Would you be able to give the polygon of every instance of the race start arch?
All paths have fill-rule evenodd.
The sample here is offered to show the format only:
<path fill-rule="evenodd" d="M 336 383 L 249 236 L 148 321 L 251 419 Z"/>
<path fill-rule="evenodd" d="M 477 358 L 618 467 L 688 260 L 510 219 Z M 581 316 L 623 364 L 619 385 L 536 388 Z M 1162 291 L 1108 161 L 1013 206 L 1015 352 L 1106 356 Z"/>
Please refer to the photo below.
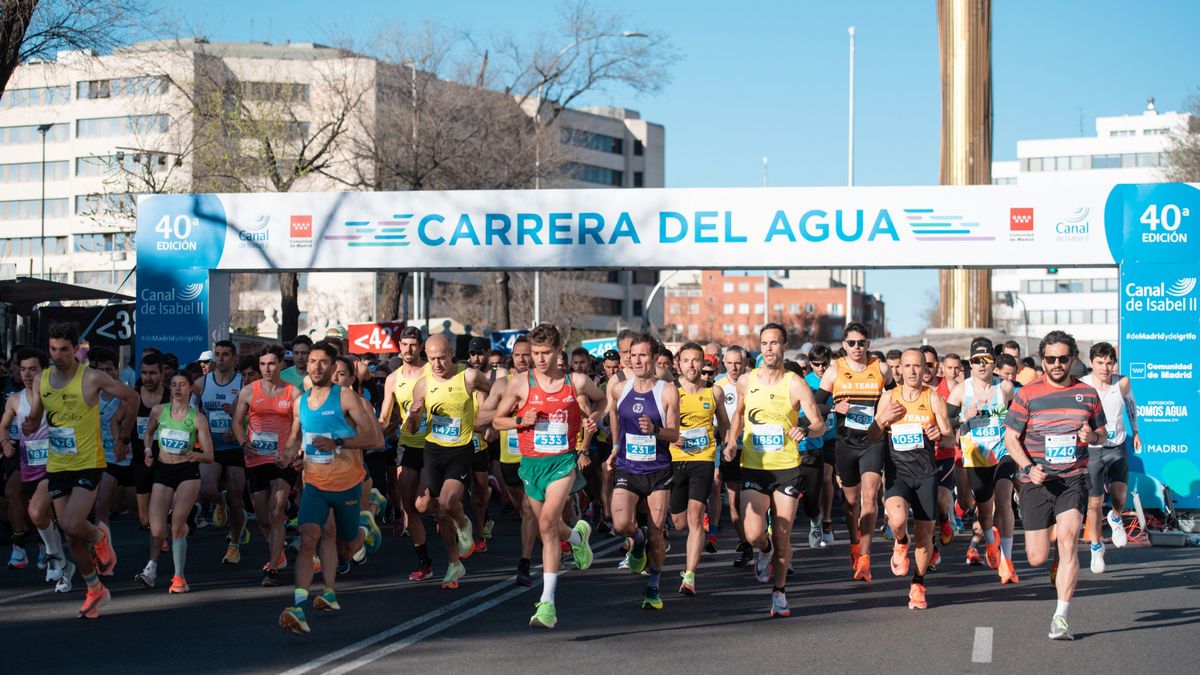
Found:
<path fill-rule="evenodd" d="M 867 267 L 1023 267 L 1120 266 L 1120 370 L 1131 377 L 1138 403 L 1143 450 L 1131 456 L 1131 480 L 1148 506 L 1159 503 L 1160 486 L 1169 487 L 1180 507 L 1200 508 L 1200 425 L 1190 413 L 1200 412 L 1200 298 L 1200 190 L 1186 183 L 1124 186 L 680 189 L 150 195 L 139 198 L 137 224 L 137 321 L 139 346 L 153 345 L 182 355 L 197 354 L 228 331 L 228 272 L 403 270 L 709 268 L 755 269 Z"/>

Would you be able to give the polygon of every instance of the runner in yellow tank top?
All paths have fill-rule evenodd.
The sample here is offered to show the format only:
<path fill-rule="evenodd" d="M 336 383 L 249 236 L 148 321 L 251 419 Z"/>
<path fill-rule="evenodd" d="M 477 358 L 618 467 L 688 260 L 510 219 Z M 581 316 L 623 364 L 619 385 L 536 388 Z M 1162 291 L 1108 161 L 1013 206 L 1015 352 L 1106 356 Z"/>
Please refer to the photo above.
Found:
<path fill-rule="evenodd" d="M 399 426 L 397 453 L 397 477 L 395 489 L 418 562 L 418 568 L 408 575 L 411 582 L 432 579 L 432 560 L 428 553 L 426 531 L 417 504 L 418 498 L 428 502 L 430 498 L 428 489 L 421 480 L 424 463 L 424 445 L 428 429 L 422 417 L 416 430 L 405 430 L 404 424 L 412 402 L 412 394 L 417 382 L 427 376 L 430 370 L 422 355 L 424 340 L 421 331 L 414 326 L 408 326 L 400 333 L 397 343 L 401 365 L 386 378 L 379 420 L 384 429 L 385 436 L 391 436 Z"/>
<path fill-rule="evenodd" d="M 801 472 L 796 444 L 810 433 L 817 438 L 825 432 L 825 425 L 811 390 L 805 381 L 784 369 L 784 354 L 788 341 L 786 329 L 779 324 L 769 323 L 760 330 L 761 367 L 737 380 L 737 409 L 731 420 L 732 428 L 725 446 L 723 459 L 731 461 L 737 451 L 737 437 L 742 434 L 742 519 L 747 541 L 757 550 L 756 577 L 762 584 L 775 579 L 770 612 L 771 616 L 790 616 L 785 589 L 786 572 L 791 559 L 791 530 L 799 499 Z M 766 515 L 769 508 L 774 512 L 772 534 L 768 537 Z M 798 420 L 799 409 L 804 411 L 804 419 Z"/>
<path fill-rule="evenodd" d="M 702 380 L 702 368 L 705 363 L 703 349 L 698 343 L 686 343 L 680 349 L 678 355 L 680 375 L 679 384 L 680 428 L 679 437 L 670 447 L 672 458 L 672 482 L 669 509 L 674 526 L 677 530 L 687 529 L 686 564 L 679 592 L 686 595 L 695 595 L 696 572 L 705 541 L 704 517 L 715 478 L 715 461 L 718 431 L 722 438 L 728 435 L 729 422 L 724 404 L 725 393 L 718 385 L 706 386 Z"/>
<path fill-rule="evenodd" d="M 73 325 L 57 325 L 49 330 L 48 351 L 52 366 L 34 381 L 33 400 L 21 433 L 31 435 L 37 431 L 44 413 L 50 427 L 50 447 L 46 478 L 48 491 L 53 503 L 57 521 L 67 535 L 71 557 L 88 587 L 85 600 L 79 611 L 80 618 L 97 618 L 100 607 L 109 601 L 109 592 L 99 581 L 97 574 L 111 575 L 116 564 L 116 556 L 111 545 L 108 527 L 102 523 L 94 527 L 89 521 L 105 461 L 99 428 L 99 397 L 101 391 L 122 400 L 121 428 L 116 436 L 118 446 L 126 444 L 133 430 L 137 414 L 138 396 L 135 391 L 104 373 L 77 363 L 78 333 Z M 91 549 L 99 565 L 93 565 Z"/>

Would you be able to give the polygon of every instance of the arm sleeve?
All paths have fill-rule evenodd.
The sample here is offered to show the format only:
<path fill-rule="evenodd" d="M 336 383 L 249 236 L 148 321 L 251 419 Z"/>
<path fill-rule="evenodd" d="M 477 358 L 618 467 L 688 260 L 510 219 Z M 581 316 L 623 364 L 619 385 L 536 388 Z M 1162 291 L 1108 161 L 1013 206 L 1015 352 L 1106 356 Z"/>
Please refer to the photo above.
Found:
<path fill-rule="evenodd" d="M 827 404 L 831 397 L 831 393 L 821 388 L 819 388 L 813 391 L 815 401 L 819 404 Z"/>

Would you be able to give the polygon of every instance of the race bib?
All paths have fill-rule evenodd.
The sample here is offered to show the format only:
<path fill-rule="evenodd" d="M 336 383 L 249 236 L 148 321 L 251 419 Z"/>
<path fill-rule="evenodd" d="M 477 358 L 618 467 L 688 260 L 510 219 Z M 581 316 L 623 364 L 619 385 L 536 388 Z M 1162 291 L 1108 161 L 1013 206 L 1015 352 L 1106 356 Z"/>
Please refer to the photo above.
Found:
<path fill-rule="evenodd" d="M 891 439 L 893 449 L 898 452 L 906 452 L 923 449 L 925 445 L 925 436 L 921 425 L 913 423 L 894 425 L 891 428 Z"/>
<path fill-rule="evenodd" d="M 521 455 L 519 444 L 519 436 L 516 431 L 508 431 L 506 434 L 506 442 L 504 445 L 504 451 L 509 457 L 519 458 Z"/>
<path fill-rule="evenodd" d="M 136 431 L 138 439 L 144 439 L 146 433 L 149 417 L 136 417 Z"/>
<path fill-rule="evenodd" d="M 207 412 L 207 414 L 211 430 L 214 435 L 222 435 L 226 432 L 230 431 L 232 427 L 232 417 L 219 408 Z"/>
<path fill-rule="evenodd" d="M 779 452 L 783 451 L 785 444 L 785 437 L 782 425 L 776 424 L 752 424 L 751 428 L 752 448 L 755 452 L 766 453 Z"/>
<path fill-rule="evenodd" d="M 1004 428 L 1003 424 L 991 423 L 986 418 L 974 418 L 968 421 L 969 434 L 977 444 L 987 446 L 993 444 L 1002 438 L 1004 433 Z M 973 422 L 977 419 L 981 422 Z"/>
<path fill-rule="evenodd" d="M 680 430 L 680 440 L 684 454 L 699 454 L 709 447 L 709 438 L 708 429 L 704 427 L 699 428 Z"/>
<path fill-rule="evenodd" d="M 165 452 L 176 455 L 180 455 L 185 454 L 191 450 L 192 446 L 191 436 L 190 432 L 184 430 L 164 428 L 160 427 L 158 437 L 159 447 Z"/>
<path fill-rule="evenodd" d="M 1076 462 L 1077 438 L 1075 434 L 1068 435 L 1046 435 L 1045 440 L 1045 458 L 1048 464 L 1054 465 L 1061 464 L 1070 464 Z"/>
<path fill-rule="evenodd" d="M 1116 431 L 1108 430 L 1106 433 L 1106 438 L 1109 445 L 1111 446 L 1117 435 Z"/>
<path fill-rule="evenodd" d="M 828 414 L 825 420 L 826 425 L 827 429 L 826 433 L 829 434 L 836 431 L 836 413 L 831 410 Z"/>
<path fill-rule="evenodd" d="M 431 437 L 435 440 L 447 443 L 458 443 L 461 436 L 461 427 L 462 419 L 436 415 L 432 416 Z"/>
<path fill-rule="evenodd" d="M 57 455 L 64 456 L 75 455 L 77 451 L 75 432 L 74 427 L 49 427 L 49 450 Z"/>
<path fill-rule="evenodd" d="M 534 450 L 539 453 L 550 454 L 561 454 L 569 449 L 568 435 L 569 429 L 567 422 L 554 422 L 539 420 L 534 424 Z"/>
<path fill-rule="evenodd" d="M 849 408 L 845 416 L 845 427 L 851 429 L 865 431 L 869 429 L 873 420 L 874 412 L 874 406 L 870 405 L 856 404 L 850 404 Z"/>
<path fill-rule="evenodd" d="M 328 464 L 333 462 L 334 456 L 336 449 L 326 451 L 316 448 L 313 444 L 313 440 L 318 437 L 325 438 L 332 438 L 330 435 L 305 432 L 302 438 L 305 456 L 305 461 L 317 464 Z"/>
<path fill-rule="evenodd" d="M 20 436 L 20 430 L 18 425 L 14 422 L 10 424 L 9 433 L 10 438 L 14 440 L 18 439 Z"/>
<path fill-rule="evenodd" d="M 657 443 L 655 437 L 651 435 L 635 434 L 627 434 L 625 440 L 625 453 L 628 460 L 639 462 L 649 462 L 655 460 L 657 452 Z"/>
<path fill-rule="evenodd" d="M 256 456 L 273 456 L 277 455 L 279 447 L 278 432 L 252 431 L 250 437 L 251 448 Z"/>
<path fill-rule="evenodd" d="M 31 467 L 43 467 L 47 465 L 49 453 L 49 439 L 39 439 L 37 440 L 28 440 L 24 441 L 27 465 Z"/>

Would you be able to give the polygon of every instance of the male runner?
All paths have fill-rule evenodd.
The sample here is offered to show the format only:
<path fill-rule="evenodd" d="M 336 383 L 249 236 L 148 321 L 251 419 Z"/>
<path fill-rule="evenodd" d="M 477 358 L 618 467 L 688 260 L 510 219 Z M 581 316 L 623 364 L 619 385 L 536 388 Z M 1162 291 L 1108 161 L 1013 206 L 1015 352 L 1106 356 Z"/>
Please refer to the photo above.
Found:
<path fill-rule="evenodd" d="M 128 453 L 123 456 L 118 455 L 116 436 L 121 426 L 122 400 L 102 393 L 100 399 L 101 438 L 105 453 L 106 465 L 96 496 L 94 512 L 95 522 L 102 522 L 108 526 L 112 506 L 118 491 L 133 487 L 132 451 L 128 439 L 120 447 Z M 119 381 L 118 357 L 112 350 L 104 347 L 98 347 L 90 350 L 88 354 L 89 365 L 94 368 Z"/>
<path fill-rule="evenodd" d="M 531 587 L 533 583 L 530 570 L 533 545 L 538 535 L 538 522 L 524 489 L 524 485 L 519 475 L 519 469 L 522 459 L 518 433 L 514 430 L 500 430 L 500 456 L 501 478 L 508 490 L 514 507 L 521 512 L 520 536 L 521 540 L 521 553 L 517 566 L 515 581 L 517 585 Z M 527 334 L 517 337 L 512 347 L 513 370 L 505 377 L 494 383 L 476 418 L 476 427 L 494 422 L 500 404 L 513 377 L 523 376 L 530 370 L 531 348 Z"/>
<path fill-rule="evenodd" d="M 300 390 L 304 389 L 304 381 L 307 374 L 307 362 L 313 343 L 312 339 L 304 335 L 298 335 L 293 339 L 291 348 L 294 365 L 285 369 L 281 373 L 281 379 Z"/>
<path fill-rule="evenodd" d="M 909 609 L 927 609 L 924 580 L 932 554 L 933 523 L 936 515 L 937 477 L 934 448 L 942 436 L 952 433 L 945 402 L 932 388 L 923 383 L 923 371 L 927 366 L 923 355 L 918 349 L 909 349 L 901 353 L 900 365 L 901 385 L 882 394 L 869 434 L 871 440 L 876 441 L 887 435 L 888 452 L 885 458 L 886 493 L 885 504 L 888 522 L 895 539 L 891 561 L 891 570 L 895 576 L 906 576 L 909 568 L 908 550 L 909 546 L 907 522 L 910 506 L 913 512 L 916 567 L 909 590 Z"/>
<path fill-rule="evenodd" d="M 1112 542 L 1119 549 L 1127 544 L 1127 535 L 1120 515 L 1125 505 L 1128 475 L 1127 447 L 1132 444 L 1135 452 L 1140 452 L 1142 444 L 1138 430 L 1137 408 L 1132 393 L 1129 378 L 1116 373 L 1117 355 L 1115 348 L 1108 342 L 1098 342 L 1088 352 L 1093 372 L 1081 378 L 1082 382 L 1095 388 L 1099 394 L 1107 422 L 1106 435 L 1099 443 L 1088 445 L 1088 467 L 1090 482 L 1088 515 L 1091 558 L 1090 569 L 1095 574 L 1102 574 L 1106 569 L 1102 533 L 1103 523 L 1106 519 L 1111 529 Z M 1101 517 L 1106 484 L 1112 501 L 1112 506 L 1105 517 Z M 1126 413 L 1129 420 L 1127 433 L 1126 429 Z"/>
<path fill-rule="evenodd" d="M 522 459 L 519 472 L 531 508 L 537 521 L 542 545 L 543 592 L 530 623 L 531 627 L 555 628 L 556 622 L 555 594 L 561 561 L 560 542 L 568 542 L 578 569 L 586 570 L 593 560 L 590 545 L 591 525 L 582 518 L 570 529 L 563 520 L 563 512 L 575 484 L 580 483 L 577 448 L 581 432 L 586 436 L 596 431 L 595 417 L 603 414 L 603 394 L 585 373 L 565 373 L 557 365 L 563 342 L 557 328 L 549 324 L 539 324 L 528 335 L 533 367 L 527 374 L 510 379 L 496 411 L 504 415 L 495 418 L 493 424 L 498 429 L 517 433 Z"/>
<path fill-rule="evenodd" d="M 142 461 L 146 448 L 144 444 L 150 414 L 154 407 L 169 401 L 169 392 L 165 384 L 164 357 L 157 353 L 147 353 L 143 355 L 140 367 L 141 385 L 138 390 L 139 398 L 135 432 L 131 442 L 132 457 L 136 460 L 132 462 L 139 522 L 144 529 L 150 529 L 149 509 L 154 477 L 154 465 Z M 158 453 L 157 443 L 152 439 L 151 456 L 157 459 Z"/>
<path fill-rule="evenodd" d="M 721 440 L 725 445 L 732 438 L 738 450 L 733 460 L 726 460 L 722 457 L 719 467 L 720 480 L 725 486 L 730 518 L 739 540 L 733 563 L 734 567 L 745 567 L 753 558 L 753 548 L 747 541 L 742 523 L 740 498 L 741 488 L 741 457 L 742 437 L 731 433 Z M 738 406 L 739 397 L 737 383 L 748 368 L 748 356 L 744 348 L 739 345 L 732 345 L 726 351 L 723 357 L 725 373 L 713 383 L 723 391 L 726 415 L 732 425 Z"/>
<path fill-rule="evenodd" d="M 473 441 L 475 445 L 475 453 L 472 458 L 472 481 L 469 492 L 472 502 L 475 527 L 473 527 L 475 552 L 485 552 L 487 548 L 487 541 L 491 536 L 492 523 L 487 517 L 487 507 L 491 498 L 491 490 L 489 482 L 493 449 L 498 457 L 498 436 L 494 430 L 486 427 L 480 432 L 475 434 Z M 500 369 L 494 369 L 488 366 L 487 355 L 490 350 L 490 342 L 483 337 L 472 337 L 469 344 L 469 365 L 482 373 L 493 386 L 499 377 L 503 377 L 506 373 Z M 476 416 L 485 396 L 480 391 L 472 396 Z"/>
<path fill-rule="evenodd" d="M 592 364 L 591 355 L 584 347 L 577 347 L 570 353 L 570 360 L 571 372 L 588 375 L 590 377 Z"/>
<path fill-rule="evenodd" d="M 417 505 L 422 513 L 436 513 L 448 560 L 447 571 L 442 583 L 443 588 L 454 589 L 465 574 L 465 567 L 461 561 L 473 554 L 475 546 L 471 524 L 464 511 L 463 501 L 467 483 L 471 476 L 474 445 L 475 392 L 489 393 L 491 383 L 478 368 L 458 368 L 453 360 L 453 350 L 448 339 L 442 333 L 429 337 L 425 345 L 430 367 L 429 373 L 415 383 L 404 429 L 410 433 L 417 433 L 419 421 L 423 418 L 429 430 L 424 449 L 424 476 L 429 496 L 418 499 Z"/>
<path fill-rule="evenodd" d="M 1073 640 L 1067 621 L 1068 610 L 1078 577 L 1077 545 L 1088 498 L 1088 464 L 1087 447 L 1106 437 L 1106 419 L 1100 396 L 1095 389 L 1071 377 L 1070 368 L 1079 353 L 1074 337 L 1056 329 L 1045 336 L 1038 347 L 1045 375 L 1016 391 L 1006 419 L 1005 445 L 1021 471 L 1020 505 L 1028 561 L 1034 568 L 1044 564 L 1049 554 L 1050 528 L 1054 527 L 1057 546 L 1057 575 L 1053 573 L 1058 599 L 1049 634 L 1050 639 Z"/>
<path fill-rule="evenodd" d="M 681 376 L 678 385 L 680 424 L 679 438 L 670 446 L 673 473 L 669 507 L 674 529 L 687 531 L 686 562 L 679 593 L 695 596 L 696 573 L 707 534 L 704 527 L 706 509 L 714 480 L 714 465 L 718 438 L 727 438 L 730 424 L 724 405 L 724 391 L 718 386 L 708 386 L 701 379 L 702 364 L 706 364 L 702 347 L 696 343 L 686 343 L 679 350 Z"/>
<path fill-rule="evenodd" d="M 811 433 L 817 438 L 825 433 L 825 421 L 804 378 L 784 369 L 784 354 L 788 341 L 786 329 L 777 323 L 768 323 L 760 331 L 761 365 L 737 382 L 738 407 L 732 420 L 732 429 L 724 449 L 724 459 L 731 462 L 737 453 L 736 435 L 742 435 L 741 477 L 742 518 L 747 540 L 756 550 L 756 579 L 763 584 L 774 580 L 770 612 L 771 617 L 787 617 L 791 615 L 786 596 L 786 578 L 792 555 L 790 539 L 793 521 L 798 506 L 803 478 L 798 444 Z M 812 472 L 804 489 L 818 491 L 820 473 Z M 768 534 L 768 509 L 772 513 L 771 526 Z"/>
<path fill-rule="evenodd" d="M 95 494 L 105 462 L 100 436 L 99 397 L 101 391 L 123 399 L 124 413 L 116 444 L 124 444 L 132 430 L 136 411 L 136 393 L 130 388 L 99 371 L 80 364 L 75 355 L 78 348 L 78 332 L 73 325 L 59 325 L 51 328 L 48 335 L 49 355 L 53 367 L 42 371 L 41 376 L 33 381 L 34 401 L 21 429 L 23 435 L 31 436 L 38 430 L 44 413 L 49 425 L 49 454 L 45 482 L 56 513 L 56 519 L 67 535 L 71 557 L 87 585 L 87 594 L 79 612 L 80 618 L 98 618 L 100 608 L 110 600 L 109 590 L 99 581 L 98 574 L 111 575 L 117 562 L 108 527 L 102 523 L 94 526 L 87 520 L 94 507 Z M 93 549 L 97 563 L 92 561 Z"/>
<path fill-rule="evenodd" d="M 870 561 L 870 545 L 876 522 L 877 506 L 882 479 L 884 453 L 882 444 L 869 442 L 867 435 L 881 394 L 893 381 L 892 373 L 886 364 L 867 356 L 869 341 L 867 328 L 859 322 L 851 322 L 845 327 L 843 345 L 847 355 L 833 362 L 822 377 L 820 398 L 823 402 L 832 397 L 837 415 L 838 431 L 835 447 L 836 468 L 845 498 L 852 564 L 855 579 L 869 582 L 871 578 Z"/>
<path fill-rule="evenodd" d="M 809 548 L 826 548 L 834 543 L 834 534 L 832 520 L 832 511 L 835 489 L 833 479 L 835 463 L 835 447 L 837 431 L 836 414 L 832 409 L 825 416 L 826 429 L 824 436 L 808 439 L 808 443 L 820 447 L 822 462 L 822 480 L 820 492 L 820 508 L 822 517 L 819 524 L 815 520 L 810 523 Z M 806 382 L 814 393 L 819 389 L 821 379 L 833 360 L 832 352 L 827 345 L 813 345 L 807 357 L 812 370 L 805 377 Z"/>
<path fill-rule="evenodd" d="M 397 427 L 393 417 L 393 406 L 399 422 L 396 489 L 405 518 L 405 523 L 418 559 L 418 568 L 407 576 L 410 581 L 421 581 L 433 578 L 432 561 L 428 553 L 427 536 L 421 513 L 417 508 L 418 497 L 429 500 L 429 492 L 422 479 L 424 449 L 428 430 L 424 417 L 419 418 L 419 426 L 410 432 L 404 424 L 411 406 L 413 390 L 417 382 L 428 374 L 429 368 L 423 357 L 424 340 L 420 329 L 414 326 L 407 326 L 401 332 L 397 343 L 402 364 L 386 378 L 384 389 L 387 393 L 382 402 L 379 420 L 388 435 Z"/>
<path fill-rule="evenodd" d="M 286 566 L 286 555 L 283 550 L 288 497 L 296 478 L 295 471 L 286 465 L 281 466 L 286 442 L 294 424 L 295 402 L 301 391 L 281 378 L 285 356 L 281 345 L 271 345 L 264 348 L 257 357 L 259 371 L 262 377 L 239 392 L 234 415 L 233 432 L 244 454 L 247 481 L 260 531 L 268 546 L 268 557 L 261 580 L 263 586 L 278 585 L 278 570 Z"/>
<path fill-rule="evenodd" d="M 1012 565 L 1012 549 L 1014 518 L 1012 503 L 1013 483 L 1016 479 L 1016 467 L 1004 447 L 1004 420 L 1013 395 L 1012 384 L 994 375 L 993 343 L 987 337 L 977 337 L 972 342 L 969 355 L 970 377 L 954 387 L 947 402 L 952 415 L 959 423 L 959 443 L 976 510 L 976 519 L 986 546 L 985 559 L 988 566 L 999 571 L 1001 583 L 1015 583 L 1019 580 Z M 972 563 L 979 558 L 973 543 L 968 545 L 967 562 Z"/>
<path fill-rule="evenodd" d="M 366 412 L 356 393 L 331 383 L 338 350 L 328 342 L 316 342 L 310 351 L 306 372 L 312 387 L 295 400 L 294 420 L 282 464 L 289 465 L 301 451 L 304 458 L 304 488 L 301 494 L 298 518 L 301 545 L 295 563 L 294 605 L 284 609 L 279 618 L 279 627 L 299 635 L 310 632 L 304 611 L 313 577 L 313 557 L 321 541 L 320 559 L 325 589 L 312 605 L 323 612 L 340 610 L 334 589 L 338 558 L 351 559 L 368 540 L 381 537 L 369 513 L 359 509 L 363 479 L 366 475 L 362 453 L 366 449 L 379 447 L 384 443 L 380 427 Z"/>
<path fill-rule="evenodd" d="M 241 375 L 236 370 L 236 347 L 230 340 L 221 340 L 215 344 L 213 366 L 201 381 L 197 394 L 210 427 L 214 448 L 214 462 L 202 464 L 200 468 L 202 480 L 201 503 L 212 504 L 214 524 L 220 527 L 222 523 L 221 511 L 225 511 L 230 529 L 227 549 L 221 563 L 231 565 L 240 564 L 240 547 L 244 539 L 246 516 L 243 505 L 243 494 L 245 486 L 244 453 L 232 430 L 234 409 L 242 383 Z M 214 503 L 223 472 L 225 479 L 225 505 Z"/>
<path fill-rule="evenodd" d="M 1016 381 L 1018 385 L 1023 386 L 1031 382 L 1038 377 L 1037 371 L 1033 368 L 1023 364 L 1021 357 L 1021 348 L 1020 344 L 1012 340 L 1008 340 L 1002 346 L 1002 351 L 1013 358 L 1017 365 Z"/>
<path fill-rule="evenodd" d="M 1013 384 L 1014 390 L 1021 386 L 1017 381 L 1017 376 L 1019 365 L 1017 361 L 1010 355 L 1006 353 L 1001 353 L 996 356 L 996 367 L 995 371 L 996 375 L 1008 381 Z"/>
<path fill-rule="evenodd" d="M 672 477 L 669 445 L 679 437 L 679 390 L 656 377 L 654 361 L 654 339 L 645 333 L 628 338 L 629 360 L 632 375 L 623 382 L 610 382 L 607 406 L 611 429 L 615 430 L 617 444 L 607 463 L 614 469 L 614 490 L 612 500 L 614 532 L 632 539 L 629 560 L 629 570 L 638 575 L 649 566 L 649 575 L 642 603 L 644 609 L 663 607 L 659 585 L 661 572 L 665 559 L 664 531 Z M 649 529 L 636 527 L 638 503 L 646 503 Z"/>
<path fill-rule="evenodd" d="M 955 458 L 956 444 L 954 437 L 951 433 L 943 437 L 939 443 L 935 444 L 935 461 L 937 468 L 938 483 L 937 498 L 937 514 L 939 537 L 935 542 L 929 569 L 936 569 L 940 563 L 941 557 L 938 546 L 948 546 L 953 540 L 954 530 L 950 520 L 951 511 L 954 505 L 954 492 L 956 485 L 956 462 Z M 931 345 L 922 345 L 920 349 L 926 365 L 922 375 L 924 384 L 932 388 L 941 395 L 943 379 L 941 375 L 941 367 L 936 349 Z M 951 422 L 954 427 L 955 417 L 951 415 Z"/>
<path fill-rule="evenodd" d="M 604 378 L 607 380 L 616 377 L 617 373 L 621 371 L 621 357 L 618 351 L 609 349 L 604 354 L 602 364 L 604 372 Z"/>

